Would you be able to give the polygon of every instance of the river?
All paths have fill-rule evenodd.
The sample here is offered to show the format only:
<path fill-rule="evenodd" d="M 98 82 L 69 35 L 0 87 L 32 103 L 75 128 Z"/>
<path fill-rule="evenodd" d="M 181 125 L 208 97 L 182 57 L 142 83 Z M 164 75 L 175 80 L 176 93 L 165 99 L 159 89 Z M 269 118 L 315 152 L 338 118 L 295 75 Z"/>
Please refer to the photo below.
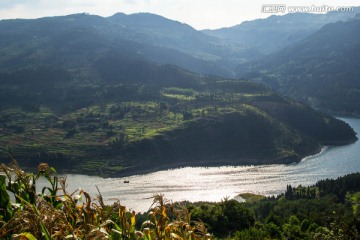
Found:
<path fill-rule="evenodd" d="M 275 165 L 207 167 L 187 167 L 162 171 L 122 178 L 104 178 L 81 175 L 67 175 L 69 189 L 73 190 L 80 187 L 89 193 L 93 196 L 97 195 L 96 185 L 99 188 L 103 197 L 108 204 L 118 200 L 129 209 L 139 212 L 147 211 L 151 205 L 152 201 L 151 197 L 155 194 L 164 194 L 167 199 L 174 201 L 219 201 L 227 196 L 231 198 L 241 193 L 249 192 L 268 196 L 284 192 L 288 184 L 295 186 L 302 185 L 304 186 L 314 184 L 320 179 L 335 178 L 349 173 L 360 172 L 360 140 L 350 145 L 335 147 L 325 147 L 319 154 L 305 158 L 299 163 L 287 165 Z M 350 118 L 341 118 L 346 122 L 351 125 L 356 132 L 360 133 L 360 119 Z M 124 183 L 124 181 L 129 181 L 129 183 Z"/>

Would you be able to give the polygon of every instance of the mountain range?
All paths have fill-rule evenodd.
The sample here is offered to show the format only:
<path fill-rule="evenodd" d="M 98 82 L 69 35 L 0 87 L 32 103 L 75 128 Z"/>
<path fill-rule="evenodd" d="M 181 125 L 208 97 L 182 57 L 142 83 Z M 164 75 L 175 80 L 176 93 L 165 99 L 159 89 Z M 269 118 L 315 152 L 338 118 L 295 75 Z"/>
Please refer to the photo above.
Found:
<path fill-rule="evenodd" d="M 338 114 L 360 116 L 360 60 L 359 56 L 360 50 L 359 34 L 360 26 L 360 18 L 354 18 L 343 22 L 338 22 L 327 25 L 303 40 L 278 52 L 269 55 L 252 65 L 252 71 L 243 77 L 264 83 L 284 94 L 305 102 L 314 107 L 333 114 Z"/>
<path fill-rule="evenodd" d="M 283 94 L 301 99 L 297 94 L 302 88 L 296 86 L 294 91 L 286 90 L 294 84 L 287 78 L 296 79 L 302 74 L 294 76 L 283 69 L 303 54 L 308 67 L 307 76 L 314 75 L 314 83 L 320 79 L 314 72 L 320 69 L 312 61 L 324 62 L 324 75 L 328 70 L 327 62 L 331 62 L 331 55 L 339 64 L 337 73 L 344 73 L 343 68 L 349 67 L 349 74 L 358 74 L 354 68 L 358 64 L 356 54 L 352 49 L 357 46 L 358 37 L 350 41 L 351 33 L 359 27 L 356 19 L 326 25 L 308 36 L 303 32 L 303 39 L 283 50 L 267 55 L 258 47 L 210 35 L 207 31 L 197 31 L 188 25 L 147 13 L 127 15 L 120 13 L 107 18 L 85 14 L 27 20 L 0 20 L 0 127 L 1 159 L 7 159 L 13 156 L 26 165 L 33 166 L 42 161 L 51 161 L 53 165 L 71 171 L 93 174 L 117 175 L 161 168 L 165 166 L 287 163 L 298 161 L 305 156 L 318 152 L 323 145 L 348 143 L 357 140 L 354 131 L 346 124 L 328 115 L 314 110 L 306 105 L 279 94 L 271 88 L 275 88 Z M 326 50 L 317 52 L 309 46 L 315 42 L 324 40 L 334 34 Z M 235 76 L 243 76 L 252 81 L 235 79 Z M 346 59 L 350 53 L 354 54 L 352 63 Z M 341 41 L 334 37 L 341 33 L 345 40 Z M 342 48 L 334 49 L 341 42 L 345 43 Z M 353 85 L 352 90 L 356 96 L 357 86 Z M 340 19 L 329 14 L 332 21 Z M 312 88 L 303 90 L 304 96 Z M 273 18 L 268 18 L 269 24 L 273 24 Z M 323 58 L 316 58 L 321 53 L 325 54 Z"/>
<path fill-rule="evenodd" d="M 192 71 L 205 74 L 226 75 L 232 74 L 233 68 L 237 63 L 255 58 L 259 55 L 254 50 L 232 45 L 198 31 L 187 25 L 152 14 L 138 14 L 126 15 L 120 13 L 108 18 L 84 14 L 76 14 L 62 17 L 44 18 L 32 20 L 6 20 L 0 21 L 1 37 L 0 46 L 3 50 L 0 59 L 10 61 L 10 65 L 1 65 L 5 67 L 14 66 L 11 61 L 19 63 L 23 56 L 31 57 L 42 64 L 62 60 L 63 55 L 74 54 L 81 48 L 95 48 L 97 56 L 107 51 L 119 50 L 125 58 L 134 58 L 139 57 L 162 64 L 174 64 Z M 62 43 L 75 50 L 66 53 L 62 52 Z M 28 51 L 33 51 L 35 47 L 43 49 L 43 53 L 36 52 L 31 55 Z M 48 55 L 56 55 L 59 59 L 48 59 Z"/>
<path fill-rule="evenodd" d="M 360 7 L 354 7 L 352 12 L 331 12 L 324 14 L 318 14 L 304 13 L 300 12 L 282 15 L 274 15 L 264 19 L 259 19 L 251 21 L 247 21 L 235 26 L 213 30 L 207 30 L 201 31 L 207 34 L 230 42 L 256 49 L 259 53 L 266 54 L 273 53 L 291 45 L 309 36 L 327 24 L 350 19 L 356 16 L 360 11 Z"/>

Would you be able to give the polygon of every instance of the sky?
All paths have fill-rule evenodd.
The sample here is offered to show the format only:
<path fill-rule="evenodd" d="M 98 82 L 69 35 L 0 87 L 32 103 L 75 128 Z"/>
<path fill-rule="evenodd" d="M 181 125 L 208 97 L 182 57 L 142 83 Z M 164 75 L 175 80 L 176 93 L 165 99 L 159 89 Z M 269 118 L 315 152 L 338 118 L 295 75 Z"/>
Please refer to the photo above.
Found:
<path fill-rule="evenodd" d="M 157 14 L 173 20 L 176 20 L 190 25 L 196 29 L 214 29 L 233 26 L 239 24 L 244 21 L 268 17 L 275 13 L 265 13 L 269 9 L 269 6 L 278 6 L 278 4 L 286 6 L 285 11 L 278 14 L 287 13 L 289 6 L 328 6 L 332 7 L 349 6 L 360 6 L 360 0 L 246 0 L 148 0 L 0 0 L 0 19 L 31 18 L 37 18 L 49 16 L 60 16 L 78 13 L 88 13 L 107 17 L 119 12 L 128 14 L 142 12 L 147 12 Z"/>

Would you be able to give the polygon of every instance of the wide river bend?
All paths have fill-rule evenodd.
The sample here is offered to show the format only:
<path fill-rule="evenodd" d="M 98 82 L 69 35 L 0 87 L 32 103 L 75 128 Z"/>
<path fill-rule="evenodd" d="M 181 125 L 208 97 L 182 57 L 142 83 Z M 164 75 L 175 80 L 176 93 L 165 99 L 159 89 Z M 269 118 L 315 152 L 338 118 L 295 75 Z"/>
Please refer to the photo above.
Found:
<path fill-rule="evenodd" d="M 335 178 L 349 173 L 360 172 L 360 140 L 350 145 L 335 147 L 325 147 L 319 154 L 305 158 L 299 163 L 287 165 L 234 166 L 214 167 L 188 167 L 155 172 L 141 175 L 137 175 L 121 178 L 104 178 L 81 175 L 67 175 L 69 189 L 74 190 L 80 187 L 95 197 L 97 193 L 96 186 L 98 186 L 103 196 L 107 203 L 112 203 L 117 199 L 128 208 L 137 212 L 147 211 L 151 205 L 152 201 L 151 197 L 155 194 L 159 193 L 164 194 L 167 199 L 174 201 L 180 201 L 185 200 L 192 201 L 219 201 L 226 197 L 234 197 L 240 193 L 250 192 L 269 196 L 283 192 L 288 184 L 295 186 L 302 185 L 304 186 L 314 184 L 320 179 Z M 356 132 L 360 133 L 360 119 L 350 118 L 341 118 L 351 125 Z M 124 183 L 124 181 L 129 181 L 129 183 Z"/>

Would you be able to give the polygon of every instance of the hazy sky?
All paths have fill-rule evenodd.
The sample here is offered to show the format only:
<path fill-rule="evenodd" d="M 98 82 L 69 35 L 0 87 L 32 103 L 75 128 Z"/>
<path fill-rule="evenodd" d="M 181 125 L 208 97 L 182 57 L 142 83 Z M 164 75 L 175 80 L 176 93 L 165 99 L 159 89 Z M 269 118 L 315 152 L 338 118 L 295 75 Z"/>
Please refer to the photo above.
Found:
<path fill-rule="evenodd" d="M 211 29 L 235 25 L 247 20 L 251 20 L 259 18 L 266 18 L 272 14 L 261 13 L 263 4 L 285 4 L 288 6 L 320 6 L 324 5 L 336 7 L 341 6 L 360 6 L 360 0 L 246 0 L 149 0 L 0 0 L 0 19 L 27 18 L 37 18 L 47 16 L 55 16 L 86 12 L 92 14 L 104 16 L 110 16 L 117 12 L 131 13 L 142 12 L 148 12 L 158 14 L 171 19 L 186 23 L 197 29 L 211 28 Z"/>

